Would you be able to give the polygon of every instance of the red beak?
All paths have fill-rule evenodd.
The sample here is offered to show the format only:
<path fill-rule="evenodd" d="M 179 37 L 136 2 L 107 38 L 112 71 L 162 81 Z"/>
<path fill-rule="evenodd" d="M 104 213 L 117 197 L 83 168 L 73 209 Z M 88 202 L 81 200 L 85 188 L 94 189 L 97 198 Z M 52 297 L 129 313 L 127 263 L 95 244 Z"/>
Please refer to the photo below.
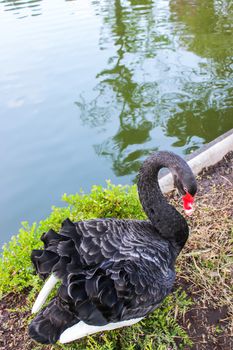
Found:
<path fill-rule="evenodd" d="M 184 210 L 187 215 L 191 215 L 192 214 L 194 210 L 193 205 L 194 201 L 194 197 L 192 195 L 187 192 L 182 198 L 183 202 L 183 206 Z"/>

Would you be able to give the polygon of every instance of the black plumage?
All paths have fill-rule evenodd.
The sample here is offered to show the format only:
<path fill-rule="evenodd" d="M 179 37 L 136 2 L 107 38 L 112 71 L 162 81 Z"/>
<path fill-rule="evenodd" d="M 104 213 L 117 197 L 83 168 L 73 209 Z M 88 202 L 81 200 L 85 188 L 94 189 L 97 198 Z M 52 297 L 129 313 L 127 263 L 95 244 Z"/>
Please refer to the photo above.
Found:
<path fill-rule="evenodd" d="M 156 152 L 144 162 L 139 175 L 138 188 L 140 199 L 149 221 L 108 219 L 97 219 L 77 222 L 73 223 L 68 219 L 64 221 L 58 234 L 51 230 L 44 234 L 41 238 L 44 243 L 44 250 L 33 250 L 32 255 L 32 261 L 40 277 L 45 279 L 52 273 L 61 279 L 62 283 L 56 296 L 45 309 L 38 314 L 29 326 L 29 333 L 32 338 L 41 343 L 53 343 L 57 341 L 63 331 L 81 320 L 87 324 L 101 326 L 110 323 L 142 317 L 153 311 L 170 292 L 175 279 L 174 265 L 176 258 L 188 238 L 188 227 L 186 221 L 177 210 L 167 203 L 160 190 L 157 179 L 158 171 L 163 167 L 169 167 L 172 171 L 174 178 L 179 179 L 179 185 L 196 194 L 196 183 L 192 172 L 185 161 L 178 156 L 168 152 Z"/>

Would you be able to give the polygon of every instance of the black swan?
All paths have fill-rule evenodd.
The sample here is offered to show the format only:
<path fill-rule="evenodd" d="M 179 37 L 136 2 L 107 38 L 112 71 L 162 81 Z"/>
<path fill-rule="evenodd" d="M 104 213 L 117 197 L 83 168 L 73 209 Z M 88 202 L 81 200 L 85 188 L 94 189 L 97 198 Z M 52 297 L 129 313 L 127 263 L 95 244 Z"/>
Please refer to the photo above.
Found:
<path fill-rule="evenodd" d="M 41 291 L 33 307 L 32 312 L 38 312 L 57 281 L 62 280 L 57 295 L 33 320 L 29 326 L 29 335 L 35 340 L 41 343 L 54 343 L 58 340 L 64 343 L 101 331 L 113 329 L 134 324 L 157 308 L 165 297 L 170 293 L 175 279 L 175 262 L 188 237 L 188 225 L 183 216 L 172 206 L 168 203 L 162 194 L 158 182 L 158 171 L 165 166 L 171 170 L 175 186 L 183 196 L 185 210 L 190 213 L 197 187 L 193 173 L 187 163 L 180 157 L 171 152 L 161 151 L 154 153 L 144 161 L 139 174 L 138 185 L 139 197 L 144 210 L 148 217 L 149 221 L 111 219 L 107 218 L 82 221 L 73 223 L 68 219 L 63 222 L 59 234 L 51 230 L 43 234 L 41 239 L 44 243 L 44 250 L 32 250 L 32 260 L 37 272 L 42 279 L 49 277 Z"/>

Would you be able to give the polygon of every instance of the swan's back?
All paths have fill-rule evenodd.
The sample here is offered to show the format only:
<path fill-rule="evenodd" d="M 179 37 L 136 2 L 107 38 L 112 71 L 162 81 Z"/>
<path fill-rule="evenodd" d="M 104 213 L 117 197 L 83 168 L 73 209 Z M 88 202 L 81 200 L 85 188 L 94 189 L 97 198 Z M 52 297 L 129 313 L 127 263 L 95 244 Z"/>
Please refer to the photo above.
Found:
<path fill-rule="evenodd" d="M 81 320 L 88 324 L 101 326 L 113 322 L 117 322 L 142 317 L 154 310 L 171 290 L 175 277 L 173 248 L 169 241 L 162 240 L 150 222 L 146 221 L 119 220 L 109 219 L 99 219 L 73 223 L 69 220 L 65 221 L 59 234 L 51 230 L 41 237 L 45 246 L 45 250 L 33 250 L 32 259 L 37 271 L 42 278 L 46 278 L 52 273 L 63 281 L 56 297 L 44 311 L 40 312 L 30 325 L 30 335 L 39 342 L 55 342 L 64 330 Z M 44 335 L 45 329 L 49 330 Z M 55 318 L 59 316 L 59 321 Z"/>

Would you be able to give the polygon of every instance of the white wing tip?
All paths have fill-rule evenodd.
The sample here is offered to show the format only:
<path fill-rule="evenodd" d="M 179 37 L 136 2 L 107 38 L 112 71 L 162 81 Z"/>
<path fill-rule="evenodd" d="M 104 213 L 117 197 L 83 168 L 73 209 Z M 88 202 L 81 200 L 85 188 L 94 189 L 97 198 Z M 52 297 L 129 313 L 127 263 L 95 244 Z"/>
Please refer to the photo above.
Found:
<path fill-rule="evenodd" d="M 61 335 L 59 341 L 60 343 L 64 344 L 69 342 L 73 340 L 71 339 L 69 334 L 64 331 Z"/>
<path fill-rule="evenodd" d="M 31 312 L 32 314 L 37 313 L 40 309 L 40 304 L 39 306 L 37 302 L 35 302 L 32 308 Z"/>
<path fill-rule="evenodd" d="M 62 344 L 70 342 L 81 338 L 98 332 L 107 331 L 123 327 L 132 325 L 142 320 L 142 316 L 141 318 L 139 318 L 123 321 L 112 323 L 102 326 L 87 325 L 85 322 L 81 321 L 74 325 L 68 328 L 60 335 L 60 339 L 59 340 Z"/>
<path fill-rule="evenodd" d="M 52 274 L 47 280 L 39 293 L 33 306 L 31 312 L 33 314 L 38 312 L 45 302 L 49 294 L 56 284 L 58 280 L 58 278 Z"/>

